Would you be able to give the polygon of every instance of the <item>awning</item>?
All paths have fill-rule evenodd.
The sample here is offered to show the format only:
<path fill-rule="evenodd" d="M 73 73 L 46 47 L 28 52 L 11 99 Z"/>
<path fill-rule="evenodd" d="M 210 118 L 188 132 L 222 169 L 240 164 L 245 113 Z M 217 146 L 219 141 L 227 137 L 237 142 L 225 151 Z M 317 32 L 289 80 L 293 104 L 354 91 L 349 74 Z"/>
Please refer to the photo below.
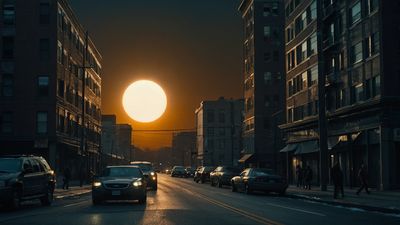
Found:
<path fill-rule="evenodd" d="M 242 156 L 243 157 L 238 160 L 239 163 L 243 163 L 250 159 L 253 155 L 254 154 L 246 154 Z"/>
<path fill-rule="evenodd" d="M 298 146 L 294 154 L 296 155 L 305 154 L 309 153 L 318 152 L 319 150 L 318 142 L 315 140 L 313 141 L 309 141 L 298 143 L 297 142 Z"/>
<path fill-rule="evenodd" d="M 296 150 L 296 148 L 299 146 L 296 144 L 290 144 L 286 145 L 282 150 L 281 148 L 280 152 L 290 152 Z"/>

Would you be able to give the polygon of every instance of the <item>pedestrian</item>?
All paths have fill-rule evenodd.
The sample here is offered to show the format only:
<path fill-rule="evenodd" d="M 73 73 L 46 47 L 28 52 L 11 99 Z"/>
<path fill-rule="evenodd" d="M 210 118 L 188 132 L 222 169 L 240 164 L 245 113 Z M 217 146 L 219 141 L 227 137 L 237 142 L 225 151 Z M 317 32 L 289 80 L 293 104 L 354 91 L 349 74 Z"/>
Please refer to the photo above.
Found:
<path fill-rule="evenodd" d="M 360 180 L 361 185 L 356 193 L 358 196 L 360 192 L 365 188 L 367 194 L 370 194 L 370 191 L 368 189 L 368 182 L 367 184 L 368 179 L 368 175 L 366 170 L 365 167 L 364 163 L 362 163 L 358 172 L 358 176 Z"/>
<path fill-rule="evenodd" d="M 305 172 L 305 178 L 304 176 L 305 182 L 305 189 L 311 190 L 311 183 L 313 175 L 313 172 L 310 166 L 307 166 Z"/>
<path fill-rule="evenodd" d="M 334 191 L 333 198 L 336 199 L 339 191 L 341 192 L 341 196 L 342 198 L 344 197 L 343 180 L 343 174 L 341 170 L 340 166 L 338 162 L 337 161 L 333 167 L 332 166 L 331 172 L 331 176 L 333 181 L 334 187 Z"/>
<path fill-rule="evenodd" d="M 297 187 L 302 187 L 303 183 L 303 171 L 300 165 L 298 164 L 296 167 L 296 173 L 297 183 Z"/>
<path fill-rule="evenodd" d="M 67 168 L 69 167 L 65 168 L 64 172 L 63 176 L 64 174 L 63 183 L 63 189 L 67 189 L 68 191 L 69 187 L 69 184 L 71 176 L 71 173 L 69 168 Z"/>

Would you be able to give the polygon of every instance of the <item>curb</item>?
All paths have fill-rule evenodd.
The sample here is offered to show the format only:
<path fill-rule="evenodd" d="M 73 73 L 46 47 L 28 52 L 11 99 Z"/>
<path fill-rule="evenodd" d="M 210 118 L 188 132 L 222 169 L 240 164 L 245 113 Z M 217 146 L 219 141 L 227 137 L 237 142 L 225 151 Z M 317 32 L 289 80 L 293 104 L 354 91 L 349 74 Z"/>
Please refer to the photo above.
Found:
<path fill-rule="evenodd" d="M 359 204 L 357 203 L 341 202 L 330 200 L 324 200 L 314 197 L 307 196 L 294 194 L 287 194 L 286 197 L 296 199 L 300 199 L 307 200 L 315 202 L 323 203 L 331 205 L 340 206 L 351 208 L 357 208 L 362 209 L 368 211 L 372 211 L 389 214 L 400 214 L 400 209 L 394 208 L 379 207 L 375 206 Z"/>

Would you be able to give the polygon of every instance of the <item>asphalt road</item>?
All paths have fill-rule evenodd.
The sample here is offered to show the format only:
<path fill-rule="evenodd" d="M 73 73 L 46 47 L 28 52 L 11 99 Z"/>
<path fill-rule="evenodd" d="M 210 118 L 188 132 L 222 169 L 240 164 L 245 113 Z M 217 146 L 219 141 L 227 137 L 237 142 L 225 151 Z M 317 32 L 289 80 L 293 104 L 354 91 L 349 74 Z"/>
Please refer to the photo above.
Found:
<path fill-rule="evenodd" d="M 79 197 L 55 201 L 51 207 L 43 207 L 37 202 L 29 202 L 23 205 L 21 210 L 12 212 L 3 210 L 0 211 L 0 225 L 20 225 L 24 224 L 35 225 L 122 225 L 128 224 L 159 225 L 232 225 L 267 224 L 293 224 L 300 225 L 321 224 L 325 225 L 334 224 L 363 224 L 400 224 L 400 216 L 390 215 L 338 207 L 272 195 L 259 194 L 249 195 L 242 193 L 232 193 L 228 187 L 220 189 L 206 184 L 195 184 L 192 179 L 174 178 L 164 175 L 159 175 L 159 188 L 157 192 L 149 191 L 146 205 L 140 205 L 135 202 L 113 202 L 98 206 L 92 206 L 90 195 L 83 195 Z"/>

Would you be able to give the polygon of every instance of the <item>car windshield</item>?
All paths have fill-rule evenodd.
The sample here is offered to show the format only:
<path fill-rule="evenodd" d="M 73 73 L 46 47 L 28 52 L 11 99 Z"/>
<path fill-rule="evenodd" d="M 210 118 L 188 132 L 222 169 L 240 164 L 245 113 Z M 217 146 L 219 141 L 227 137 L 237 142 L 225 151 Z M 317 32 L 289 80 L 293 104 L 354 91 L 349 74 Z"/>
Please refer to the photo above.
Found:
<path fill-rule="evenodd" d="M 140 169 L 135 167 L 109 167 L 104 170 L 102 175 L 105 177 L 135 177 L 139 178 L 143 176 L 142 175 Z"/>
<path fill-rule="evenodd" d="M 175 169 L 173 170 L 180 171 L 184 171 L 185 170 L 184 167 L 177 166 L 173 168 Z"/>
<path fill-rule="evenodd" d="M 267 176 L 272 175 L 274 174 L 273 170 L 269 169 L 254 169 L 253 172 L 254 176 Z"/>
<path fill-rule="evenodd" d="M 131 165 L 138 166 L 143 172 L 147 172 L 152 170 L 152 165 L 147 163 L 134 163 Z"/>
<path fill-rule="evenodd" d="M 21 159 L 13 158 L 0 158 L 0 173 L 15 172 L 21 171 Z"/>

